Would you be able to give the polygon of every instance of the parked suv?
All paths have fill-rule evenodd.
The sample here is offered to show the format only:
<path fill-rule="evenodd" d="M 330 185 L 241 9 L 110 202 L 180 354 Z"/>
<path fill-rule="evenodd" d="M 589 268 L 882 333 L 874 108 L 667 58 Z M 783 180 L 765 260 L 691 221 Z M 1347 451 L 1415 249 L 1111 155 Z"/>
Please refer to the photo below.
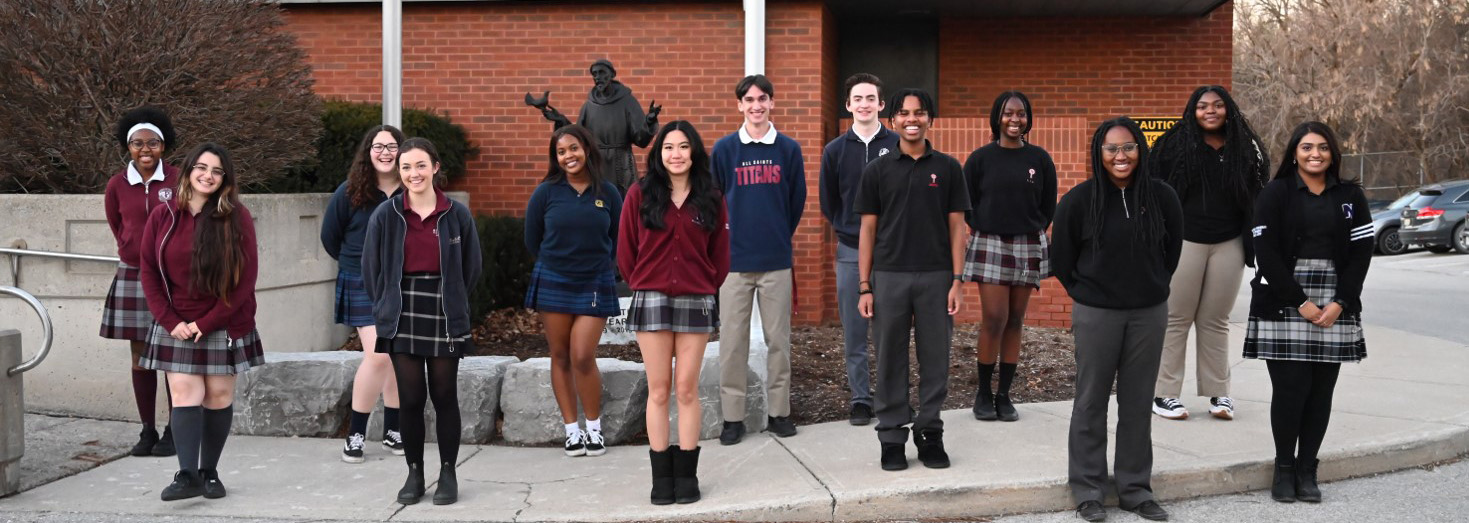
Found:
<path fill-rule="evenodd" d="M 1405 244 L 1424 244 L 1431 252 L 1442 253 L 1452 249 L 1462 253 L 1469 253 L 1469 227 L 1466 223 L 1466 216 L 1469 212 L 1469 180 L 1458 180 L 1425 186 L 1417 192 L 1417 197 L 1407 206 L 1401 210 L 1401 226 L 1398 239 Z"/>
<path fill-rule="evenodd" d="M 1408 251 L 1409 244 L 1402 242 L 1399 236 L 1402 209 L 1407 207 L 1418 198 L 1418 190 L 1406 194 L 1384 207 L 1378 208 L 1372 211 L 1373 226 L 1377 234 L 1376 245 L 1377 252 L 1386 255 L 1396 255 Z"/>

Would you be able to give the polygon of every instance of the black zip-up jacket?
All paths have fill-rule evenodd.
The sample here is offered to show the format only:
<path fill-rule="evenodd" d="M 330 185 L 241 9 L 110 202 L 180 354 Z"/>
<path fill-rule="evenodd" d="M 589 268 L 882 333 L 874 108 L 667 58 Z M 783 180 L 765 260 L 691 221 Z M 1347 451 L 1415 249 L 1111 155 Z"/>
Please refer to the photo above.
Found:
<path fill-rule="evenodd" d="M 869 162 L 885 154 L 898 153 L 899 136 L 881 126 L 870 142 L 864 144 L 856 133 L 850 129 L 827 144 L 822 153 L 819 179 L 820 191 L 819 196 L 822 213 L 832 225 L 840 243 L 852 248 L 857 248 L 860 231 L 860 214 L 852 211 L 863 170 Z"/>
<path fill-rule="evenodd" d="M 1132 309 L 1152 306 L 1166 301 L 1169 297 L 1171 277 L 1179 262 L 1182 244 L 1182 209 L 1175 192 L 1166 184 L 1154 181 L 1152 186 L 1161 209 L 1149 209 L 1140 206 L 1135 195 L 1135 182 L 1125 189 L 1118 189 L 1109 181 L 1092 178 L 1077 185 L 1063 197 L 1057 207 L 1051 249 L 1053 271 L 1074 301 L 1088 306 L 1111 309 Z M 1140 245 L 1134 231 L 1145 223 L 1139 218 L 1148 212 L 1162 212 L 1166 234 L 1163 245 Z M 1104 212 L 1100 248 L 1087 222 L 1090 214 L 1092 184 L 1105 184 Z"/>
<path fill-rule="evenodd" d="M 378 337 L 395 338 L 402 307 L 401 283 L 404 263 L 404 240 L 407 228 L 406 218 L 403 213 L 405 193 L 401 192 L 377 206 L 370 217 L 363 248 L 362 261 L 364 286 L 373 303 L 373 313 Z M 470 212 L 463 204 L 450 200 L 450 209 L 437 221 L 436 228 L 439 239 L 442 310 L 448 321 L 447 333 L 454 337 L 468 334 L 472 326 L 469 310 L 468 294 L 480 278 L 482 257 L 476 224 Z"/>
<path fill-rule="evenodd" d="M 1292 175 L 1276 179 L 1268 184 L 1256 200 L 1253 236 L 1257 264 L 1255 277 L 1251 280 L 1252 294 L 1250 315 L 1268 319 L 1282 319 L 1282 309 L 1296 309 L 1309 298 L 1293 275 L 1301 243 L 1301 203 L 1305 191 L 1299 190 L 1299 175 Z M 1338 183 L 1328 185 L 1321 194 L 1330 198 L 1337 217 L 1333 235 L 1333 260 L 1337 277 L 1336 295 L 1333 300 L 1342 305 L 1344 317 L 1357 316 L 1361 310 L 1361 291 L 1371 259 L 1375 238 L 1370 211 L 1362 188 L 1357 184 Z"/>

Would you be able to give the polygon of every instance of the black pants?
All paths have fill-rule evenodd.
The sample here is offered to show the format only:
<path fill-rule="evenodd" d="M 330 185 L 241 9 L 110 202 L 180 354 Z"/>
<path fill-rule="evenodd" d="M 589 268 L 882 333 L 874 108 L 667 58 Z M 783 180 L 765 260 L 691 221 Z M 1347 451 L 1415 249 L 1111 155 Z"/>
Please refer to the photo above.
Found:
<path fill-rule="evenodd" d="M 1274 360 L 1266 360 L 1267 367 L 1272 383 L 1271 422 L 1277 460 L 1295 458 L 1300 461 L 1308 461 L 1316 459 L 1328 426 L 1334 391 L 1340 368 L 1340 363 L 1326 363 Z"/>
<path fill-rule="evenodd" d="M 398 385 L 400 405 L 400 425 L 405 451 L 405 458 L 408 464 L 422 464 L 425 438 L 425 407 L 427 399 L 432 398 L 436 413 L 436 433 L 441 463 L 457 463 L 457 455 L 461 437 L 461 420 L 457 392 L 457 373 L 460 357 L 422 357 L 409 354 L 394 353 L 390 355 Z"/>

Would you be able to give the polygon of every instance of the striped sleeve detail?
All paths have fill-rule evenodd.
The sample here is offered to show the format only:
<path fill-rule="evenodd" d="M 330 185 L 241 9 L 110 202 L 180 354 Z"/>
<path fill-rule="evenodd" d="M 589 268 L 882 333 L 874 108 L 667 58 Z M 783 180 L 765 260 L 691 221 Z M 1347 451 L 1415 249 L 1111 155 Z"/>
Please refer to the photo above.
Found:
<path fill-rule="evenodd" d="M 1374 228 L 1372 223 L 1369 223 L 1356 227 L 1351 230 L 1351 240 L 1354 241 L 1364 239 L 1370 239 L 1374 237 Z"/>

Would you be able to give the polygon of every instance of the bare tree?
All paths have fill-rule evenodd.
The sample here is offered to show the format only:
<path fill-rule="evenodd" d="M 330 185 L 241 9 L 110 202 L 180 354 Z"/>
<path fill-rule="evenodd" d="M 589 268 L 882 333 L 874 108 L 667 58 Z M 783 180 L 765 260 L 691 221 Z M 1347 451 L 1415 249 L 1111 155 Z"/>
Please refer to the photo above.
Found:
<path fill-rule="evenodd" d="M 312 92 L 311 72 L 293 36 L 285 30 L 279 6 L 261 1 L 201 0 L 0 0 L 0 124 L 0 192 L 98 192 L 126 158 L 112 131 L 122 112 L 144 104 L 159 105 L 169 112 L 177 129 L 179 143 L 169 145 L 170 160 L 177 161 L 195 144 L 212 141 L 230 148 L 241 183 L 250 184 L 282 174 L 288 166 L 314 158 L 313 142 L 320 132 L 320 101 Z"/>
<path fill-rule="evenodd" d="M 1335 127 L 1349 152 L 1408 151 L 1416 164 L 1413 168 L 1433 179 L 1460 176 L 1469 164 L 1469 4 L 1460 0 L 1253 0 L 1236 5 L 1234 85 L 1242 105 L 1252 109 L 1257 132 L 1272 143 L 1281 144 L 1295 124 L 1314 118 Z M 1405 172 L 1398 175 L 1416 181 L 1417 173 Z"/>

